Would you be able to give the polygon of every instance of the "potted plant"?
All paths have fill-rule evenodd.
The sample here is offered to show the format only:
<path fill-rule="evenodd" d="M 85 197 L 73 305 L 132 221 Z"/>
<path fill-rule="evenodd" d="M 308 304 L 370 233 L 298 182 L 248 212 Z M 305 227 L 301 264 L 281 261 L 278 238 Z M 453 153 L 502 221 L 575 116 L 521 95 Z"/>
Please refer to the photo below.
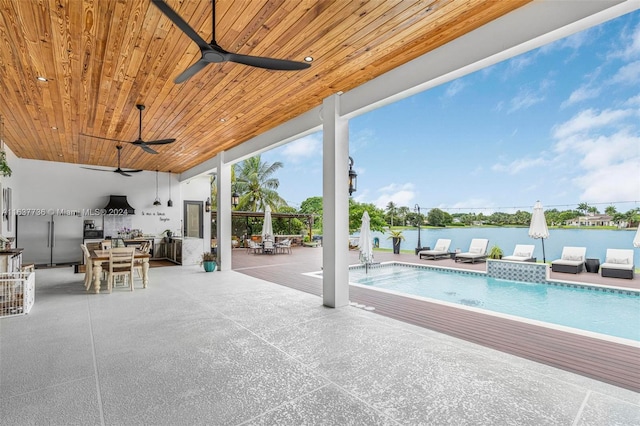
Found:
<path fill-rule="evenodd" d="M 0 175 L 4 176 L 5 177 L 9 177 L 13 174 L 11 169 L 8 165 L 6 157 L 6 153 L 4 150 L 0 150 Z"/>
<path fill-rule="evenodd" d="M 490 251 L 488 257 L 491 259 L 501 259 L 503 255 L 503 251 L 502 250 L 499 246 L 495 245 L 490 249 Z"/>
<path fill-rule="evenodd" d="M 201 257 L 200 266 L 201 264 L 204 268 L 206 272 L 211 272 L 215 271 L 217 266 L 216 261 L 216 254 L 215 254 L 211 252 L 204 252 Z"/>
<path fill-rule="evenodd" d="M 172 231 L 169 229 L 167 229 L 163 231 L 161 235 L 164 237 L 164 241 L 168 243 L 169 242 L 171 242 L 172 235 Z"/>
<path fill-rule="evenodd" d="M 402 233 L 402 231 L 398 231 L 390 230 L 390 234 L 392 234 L 386 239 L 392 239 L 393 249 L 393 253 L 395 254 L 399 254 L 400 252 L 400 247 L 401 241 L 405 239 L 405 238 Z"/>

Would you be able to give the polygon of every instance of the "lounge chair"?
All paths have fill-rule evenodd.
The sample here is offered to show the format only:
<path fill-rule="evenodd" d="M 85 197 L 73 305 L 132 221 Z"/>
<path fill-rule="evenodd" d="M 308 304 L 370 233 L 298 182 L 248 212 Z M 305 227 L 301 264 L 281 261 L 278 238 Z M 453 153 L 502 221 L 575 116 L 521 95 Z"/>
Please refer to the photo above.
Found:
<path fill-rule="evenodd" d="M 552 261 L 552 271 L 555 272 L 571 273 L 576 274 L 584 270 L 584 266 L 586 257 L 586 247 L 570 247 L 568 246 L 563 248 L 561 259 Z"/>
<path fill-rule="evenodd" d="M 507 256 L 503 256 L 502 260 L 518 261 L 529 262 L 533 262 L 533 254 L 535 247 L 534 245 L 516 245 L 514 249 L 513 255 Z"/>
<path fill-rule="evenodd" d="M 431 259 L 435 260 L 439 258 L 445 258 L 450 257 L 449 251 L 449 247 L 451 243 L 451 239 L 438 239 L 435 245 L 433 250 L 423 250 L 418 252 L 419 258 Z"/>
<path fill-rule="evenodd" d="M 456 254 L 455 261 L 458 262 L 466 262 L 475 263 L 476 261 L 485 260 L 487 256 L 488 239 L 472 239 L 468 252 L 460 253 Z"/>
<path fill-rule="evenodd" d="M 605 263 L 601 264 L 600 267 L 601 276 L 604 277 L 620 278 L 633 279 L 634 269 L 634 252 L 630 249 L 607 249 L 606 254 Z"/>

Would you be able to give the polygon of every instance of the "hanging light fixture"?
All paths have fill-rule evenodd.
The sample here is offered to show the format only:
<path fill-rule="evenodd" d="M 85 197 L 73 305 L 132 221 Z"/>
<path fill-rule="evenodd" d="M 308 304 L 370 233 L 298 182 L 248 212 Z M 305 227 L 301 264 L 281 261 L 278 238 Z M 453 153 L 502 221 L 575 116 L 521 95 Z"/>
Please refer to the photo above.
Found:
<path fill-rule="evenodd" d="M 168 208 L 173 206 L 173 203 L 171 199 L 171 172 L 169 169 L 169 199 L 167 203 Z"/>
<path fill-rule="evenodd" d="M 352 157 L 350 155 L 349 157 L 349 162 L 348 181 L 349 185 L 348 187 L 349 195 L 351 196 L 353 192 L 357 192 L 357 174 L 353 168 L 354 161 Z"/>
<path fill-rule="evenodd" d="M 211 202 L 209 196 L 205 202 L 205 212 L 207 212 L 207 213 L 211 211 Z"/>
<path fill-rule="evenodd" d="M 156 197 L 153 203 L 154 206 L 160 206 L 161 204 L 158 193 L 158 170 L 156 170 Z"/>

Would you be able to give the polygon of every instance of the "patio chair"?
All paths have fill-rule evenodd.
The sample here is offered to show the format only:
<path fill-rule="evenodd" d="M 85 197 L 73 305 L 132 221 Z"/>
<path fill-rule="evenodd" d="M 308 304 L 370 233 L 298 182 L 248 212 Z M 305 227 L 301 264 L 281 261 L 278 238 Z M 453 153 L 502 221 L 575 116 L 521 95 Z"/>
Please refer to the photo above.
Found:
<path fill-rule="evenodd" d="M 519 261 L 530 262 L 534 261 L 533 254 L 535 247 L 534 245 L 516 245 L 514 249 L 513 255 L 507 256 L 502 257 L 502 260 Z"/>
<path fill-rule="evenodd" d="M 488 239 L 472 239 L 470 245 L 468 252 L 460 253 L 456 254 L 455 261 L 458 262 L 467 262 L 474 263 L 481 260 L 486 260 L 487 255 Z"/>
<path fill-rule="evenodd" d="M 263 248 L 262 246 L 263 253 L 268 254 L 274 254 L 275 252 L 275 246 L 273 241 L 271 240 L 265 240 L 263 243 Z"/>
<path fill-rule="evenodd" d="M 262 247 L 256 242 L 250 239 L 247 239 L 246 242 L 247 250 L 247 254 L 252 251 L 254 254 L 258 253 L 262 251 Z"/>
<path fill-rule="evenodd" d="M 449 251 L 449 247 L 451 243 L 451 239 L 438 239 L 436 242 L 433 250 L 422 250 L 418 252 L 419 258 L 430 260 L 428 259 L 436 260 L 440 258 L 445 258 L 450 257 Z"/>
<path fill-rule="evenodd" d="M 551 268 L 553 272 L 571 273 L 576 274 L 584 270 L 584 266 L 586 257 L 586 247 L 575 247 L 565 246 L 562 251 L 561 258 L 551 262 Z"/>
<path fill-rule="evenodd" d="M 630 249 L 607 249 L 605 261 L 600 267 L 601 277 L 607 277 L 618 278 L 633 279 L 634 271 L 634 252 Z"/>
<path fill-rule="evenodd" d="M 287 239 L 286 239 L 282 241 L 276 246 L 276 249 L 283 253 L 287 252 L 288 253 L 290 254 L 291 252 L 291 240 Z"/>

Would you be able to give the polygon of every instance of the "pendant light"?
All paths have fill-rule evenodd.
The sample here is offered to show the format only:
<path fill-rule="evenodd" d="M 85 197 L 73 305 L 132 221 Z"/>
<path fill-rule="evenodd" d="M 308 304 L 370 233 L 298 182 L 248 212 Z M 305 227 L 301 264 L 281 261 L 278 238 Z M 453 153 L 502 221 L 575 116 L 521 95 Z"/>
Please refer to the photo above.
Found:
<path fill-rule="evenodd" d="M 154 206 L 160 206 L 161 204 L 161 202 L 158 195 L 158 170 L 156 170 L 156 197 L 154 202 L 153 203 Z"/>
<path fill-rule="evenodd" d="M 171 171 L 169 171 L 169 199 L 167 203 L 168 208 L 173 206 L 173 203 L 171 199 Z"/>

